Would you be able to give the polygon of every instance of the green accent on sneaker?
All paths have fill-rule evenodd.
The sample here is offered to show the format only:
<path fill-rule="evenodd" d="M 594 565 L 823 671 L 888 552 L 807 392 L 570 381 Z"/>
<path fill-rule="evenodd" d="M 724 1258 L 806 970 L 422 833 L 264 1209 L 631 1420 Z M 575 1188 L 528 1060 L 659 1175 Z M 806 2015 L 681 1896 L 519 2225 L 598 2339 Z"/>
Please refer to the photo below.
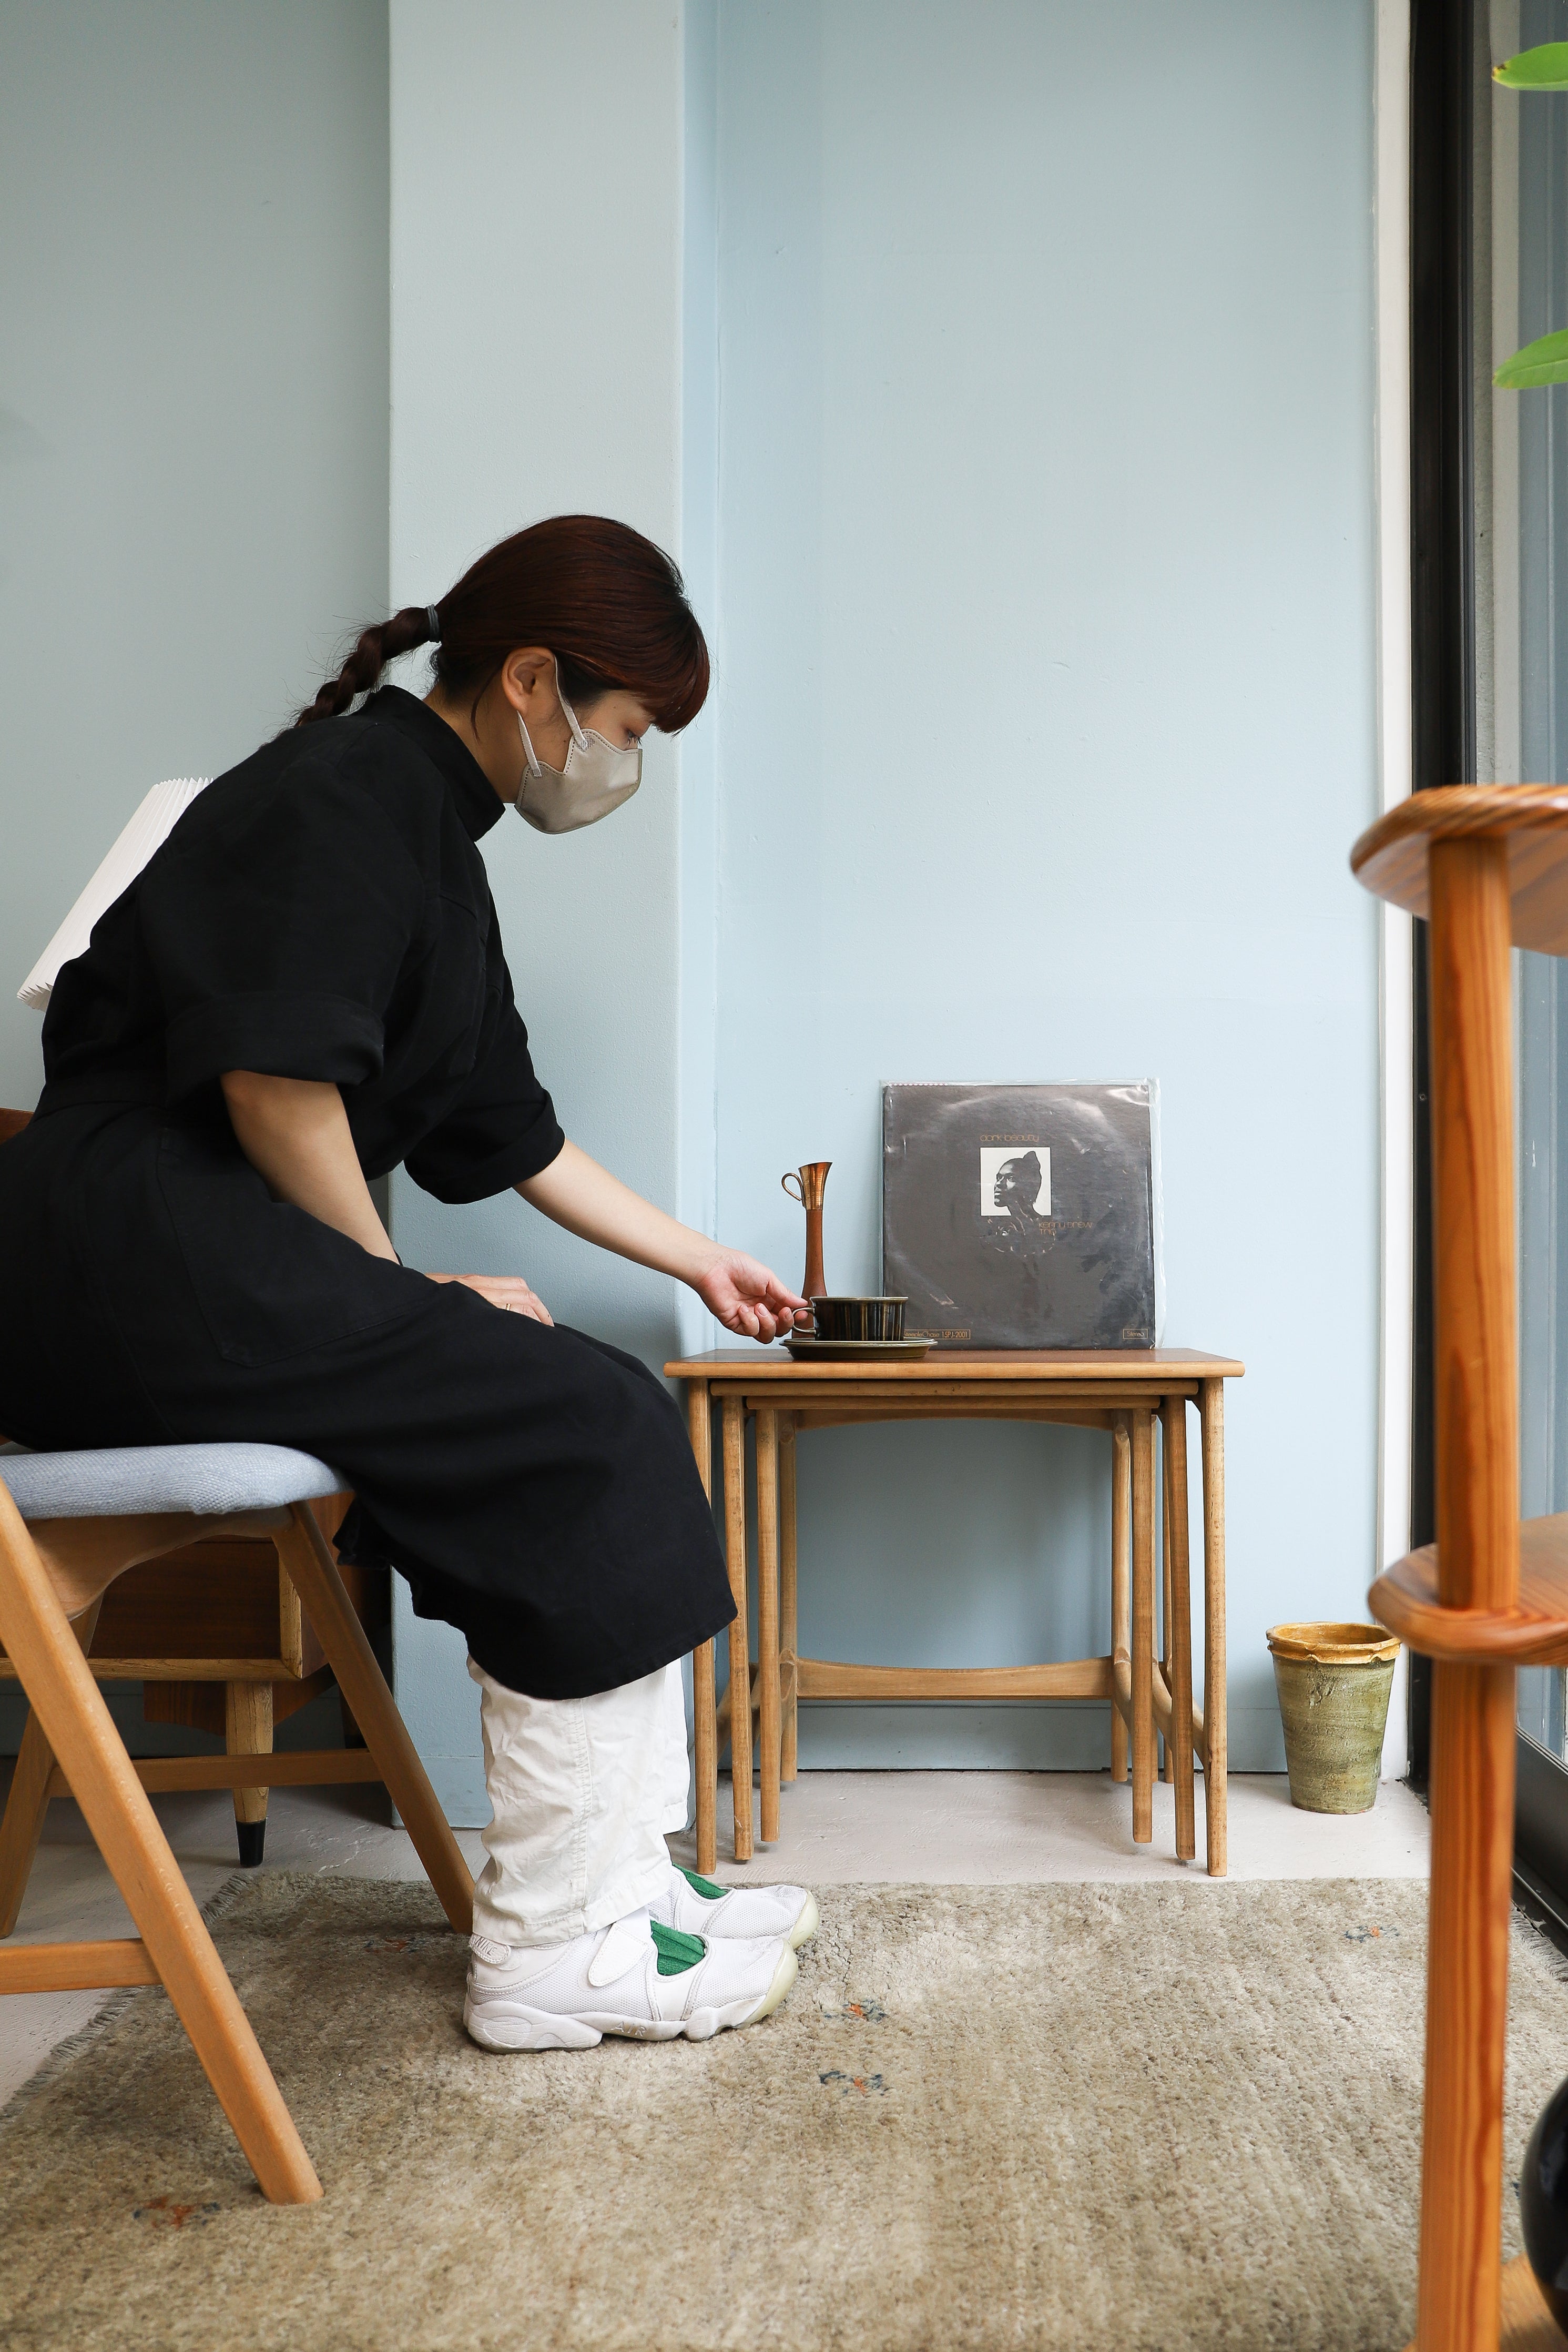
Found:
<path fill-rule="evenodd" d="M 686 1972 L 704 1958 L 706 1948 L 703 1938 L 666 1926 L 657 1921 L 651 1921 L 651 1931 L 657 1953 L 657 1972 L 661 1977 L 673 1976 Z"/>
<path fill-rule="evenodd" d="M 681 1869 L 680 1874 L 686 1881 L 692 1889 L 706 1899 L 716 1900 L 722 1898 L 727 1890 L 724 1887 L 691 1871 Z"/>

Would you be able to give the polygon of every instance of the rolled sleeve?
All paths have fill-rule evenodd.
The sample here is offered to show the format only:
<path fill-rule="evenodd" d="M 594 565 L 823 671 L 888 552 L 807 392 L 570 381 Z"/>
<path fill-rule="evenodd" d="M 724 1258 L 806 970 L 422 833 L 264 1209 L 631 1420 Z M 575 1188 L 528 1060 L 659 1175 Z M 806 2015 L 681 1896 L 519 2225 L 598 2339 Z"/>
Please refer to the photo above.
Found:
<path fill-rule="evenodd" d="M 559 1154 L 566 1140 L 549 1096 L 535 1072 L 525 1026 L 513 1003 L 507 979 L 484 1047 L 462 1095 L 439 1124 L 406 1156 L 406 1171 L 422 1188 L 445 1202 L 462 1203 L 491 1197 L 543 1171 Z"/>
<path fill-rule="evenodd" d="M 166 1041 L 168 1089 L 171 1099 L 178 1099 L 211 1077 L 234 1069 L 354 1085 L 379 1075 L 383 1062 L 382 1022 L 353 1000 L 295 991 L 265 991 L 222 998 L 193 1006 L 169 1024 Z"/>

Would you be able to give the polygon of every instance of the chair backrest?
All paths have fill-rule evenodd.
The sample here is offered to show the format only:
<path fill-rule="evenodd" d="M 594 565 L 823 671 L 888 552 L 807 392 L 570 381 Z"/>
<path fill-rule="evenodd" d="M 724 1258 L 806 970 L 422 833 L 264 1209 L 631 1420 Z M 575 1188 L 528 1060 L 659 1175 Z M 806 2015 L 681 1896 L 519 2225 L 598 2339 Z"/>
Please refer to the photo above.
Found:
<path fill-rule="evenodd" d="M 33 1114 L 26 1111 L 0 1108 L 0 1143 L 10 1139 L 30 1123 Z"/>

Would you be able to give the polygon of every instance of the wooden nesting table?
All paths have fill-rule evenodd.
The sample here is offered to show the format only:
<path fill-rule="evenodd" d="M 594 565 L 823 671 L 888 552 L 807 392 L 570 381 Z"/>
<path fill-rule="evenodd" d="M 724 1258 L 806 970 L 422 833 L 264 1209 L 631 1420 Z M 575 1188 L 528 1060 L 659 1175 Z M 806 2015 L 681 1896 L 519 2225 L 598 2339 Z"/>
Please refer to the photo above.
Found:
<path fill-rule="evenodd" d="M 935 1351 L 921 1361 L 796 1362 L 784 1349 L 716 1349 L 664 1366 L 686 1386 L 688 1423 L 699 1470 L 711 1494 L 716 1406 L 727 1567 L 737 1613 L 729 1630 L 730 1685 L 723 1710 L 716 1706 L 713 1643 L 694 1656 L 698 1870 L 716 1866 L 717 1754 L 723 1716 L 730 1718 L 737 1861 L 753 1854 L 752 1786 L 752 1714 L 757 1717 L 762 1841 L 778 1838 L 780 1785 L 795 1777 L 798 1700 L 1022 1700 L 1104 1698 L 1112 1703 L 1112 1772 L 1133 1784 L 1134 1841 L 1152 1840 L 1156 1727 L 1166 1740 L 1166 1774 L 1175 1784 L 1177 1858 L 1196 1857 L 1194 1752 L 1204 1764 L 1207 1871 L 1226 1874 L 1226 1767 L 1223 1383 L 1245 1370 L 1236 1360 L 1184 1349 L 1101 1351 Z M 798 1656 L 795 1452 L 798 1437 L 821 1428 L 915 1419 L 1031 1421 L 1103 1429 L 1112 1444 L 1112 1653 L 1098 1658 L 1002 1668 L 890 1668 Z M 1205 1707 L 1192 1705 L 1186 1408 L 1199 1411 L 1204 1514 Z M 758 1663 L 748 1660 L 745 1424 L 755 1418 L 758 1475 Z M 1164 1496 L 1164 1654 L 1155 1655 L 1154 1423 L 1161 1423 Z M 752 1706 L 730 1709 L 729 1695 L 750 1686 Z"/>

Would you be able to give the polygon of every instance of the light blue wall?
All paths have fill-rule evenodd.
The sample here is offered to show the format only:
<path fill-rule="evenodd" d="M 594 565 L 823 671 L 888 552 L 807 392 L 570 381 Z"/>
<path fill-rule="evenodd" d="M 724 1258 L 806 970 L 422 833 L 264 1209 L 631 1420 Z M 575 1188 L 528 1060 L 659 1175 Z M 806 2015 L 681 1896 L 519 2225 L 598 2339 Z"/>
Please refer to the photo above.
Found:
<path fill-rule="evenodd" d="M 317 687 L 346 630 L 385 606 L 387 568 L 387 40 L 385 0 L 0 0 L 0 1104 L 30 1108 L 42 1084 L 39 1016 L 16 1003 L 16 987 L 149 785 L 168 775 L 219 772 L 276 730 Z M 160 1752 L 198 1741 L 165 1726 L 144 1731 L 135 1686 L 110 1697 L 132 1748 Z M 16 1750 L 26 1713 L 13 1685 L 0 1688 L 0 1755 Z"/>
<path fill-rule="evenodd" d="M 1231 1759 L 1240 1767 L 1282 1760 L 1263 1627 L 1282 1617 L 1361 1615 L 1373 1562 L 1376 1401 L 1376 942 L 1374 907 L 1349 881 L 1347 847 L 1374 813 L 1370 0 L 1134 0 L 1113 12 L 1086 0 L 794 0 L 718 11 L 719 414 L 717 1204 L 721 1226 L 799 1277 L 802 1227 L 778 1179 L 801 1159 L 829 1157 L 828 1279 L 845 1289 L 878 1284 L 878 1087 L 883 1079 L 1160 1080 L 1170 1336 L 1248 1362 L 1229 1405 Z M 801 1443 L 802 1650 L 884 1662 L 996 1664 L 1107 1648 L 1105 1441 L 1089 1433 L 947 1428 L 822 1433 Z M 1103 1762 L 1104 1709 L 814 1709 L 801 1734 L 803 1762 Z"/>
<path fill-rule="evenodd" d="M 385 604 L 387 565 L 387 29 L 380 0 L 0 0 L 0 790 L 5 849 L 0 873 L 0 1103 L 30 1107 L 41 1084 L 38 1016 L 16 1003 L 15 990 L 146 789 L 163 776 L 220 772 L 277 730 L 326 674 L 343 633 Z"/>
<path fill-rule="evenodd" d="M 1230 1406 L 1232 1756 L 1241 1765 L 1281 1760 L 1262 1627 L 1281 1615 L 1359 1613 L 1372 1561 L 1375 1400 L 1375 931 L 1344 854 L 1373 809 L 1369 0 L 1080 1 L 740 0 L 392 0 L 391 596 L 425 602 L 502 530 L 569 506 L 620 513 L 679 551 L 716 646 L 716 700 L 680 746 L 653 745 L 642 793 L 611 825 L 550 843 L 507 819 L 485 845 L 521 998 L 570 1130 L 635 1185 L 799 1274 L 802 1233 L 778 1176 L 804 1157 L 830 1157 L 829 1274 L 847 1286 L 877 1281 L 877 1091 L 884 1078 L 1160 1078 L 1171 1334 L 1248 1360 Z M 340 632 L 386 596 L 386 25 L 377 5 L 0 0 L 0 209 L 26 230 L 1 240 L 0 653 L 8 716 L 0 918 L 17 978 L 148 781 L 238 757 L 315 682 Z M 929 1429 L 821 1433 L 802 1445 L 802 1636 L 817 1654 L 922 1662 L 1006 1661 L 1103 1648 L 1104 1444 L 1089 1433 Z M 401 1184 L 393 1221 L 412 1263 L 529 1273 L 558 1311 L 656 1360 L 712 1332 L 687 1294 L 569 1241 L 512 1200 L 452 1212 Z M 806 1761 L 1103 1761 L 1095 1710 L 819 1711 L 802 1727 Z M 456 1639 L 402 1617 L 398 1691 L 455 1814 L 483 1818 L 476 1712 Z M 0 1100 L 31 1098 L 37 1034 L 0 975 Z M 610 61 L 627 100 L 585 146 L 583 100 Z"/>
<path fill-rule="evenodd" d="M 712 651 L 718 603 L 719 319 L 718 313 L 718 0 L 687 0 L 683 13 L 682 198 L 682 440 L 680 559 L 692 604 L 707 626 Z M 716 754 L 716 698 L 711 694 L 705 710 L 681 739 L 679 1055 L 680 1063 L 680 1176 L 677 1214 L 706 1234 L 716 1232 L 716 1056 L 718 783 Z M 694 1294 L 683 1287 L 676 1294 L 681 1350 L 696 1353 L 726 1337 Z"/>
<path fill-rule="evenodd" d="M 682 35 L 678 14 L 651 0 L 604 0 L 569 8 L 549 0 L 392 0 L 392 588 L 393 604 L 437 599 L 477 553 L 507 533 L 551 512 L 591 510 L 619 516 L 670 549 L 679 546 L 682 467 Z M 674 1210 L 680 1188 L 680 749 L 653 738 L 639 793 L 610 824 L 547 839 L 507 814 L 482 844 L 513 972 L 538 1066 L 570 1136 L 641 1192 Z M 512 1195 L 468 1208 L 444 1207 L 400 1175 L 393 1183 L 392 1233 L 406 1262 L 435 1271 L 525 1273 L 557 1316 L 662 1363 L 679 1344 L 674 1284 L 570 1238 Z M 476 1702 L 456 1633 L 414 1620 L 398 1582 L 394 1634 L 397 1694 L 455 1821 L 486 1821 Z M 423 692 L 429 672 L 421 656 L 405 682 Z M 603 96 L 608 59 L 619 94 Z"/>

